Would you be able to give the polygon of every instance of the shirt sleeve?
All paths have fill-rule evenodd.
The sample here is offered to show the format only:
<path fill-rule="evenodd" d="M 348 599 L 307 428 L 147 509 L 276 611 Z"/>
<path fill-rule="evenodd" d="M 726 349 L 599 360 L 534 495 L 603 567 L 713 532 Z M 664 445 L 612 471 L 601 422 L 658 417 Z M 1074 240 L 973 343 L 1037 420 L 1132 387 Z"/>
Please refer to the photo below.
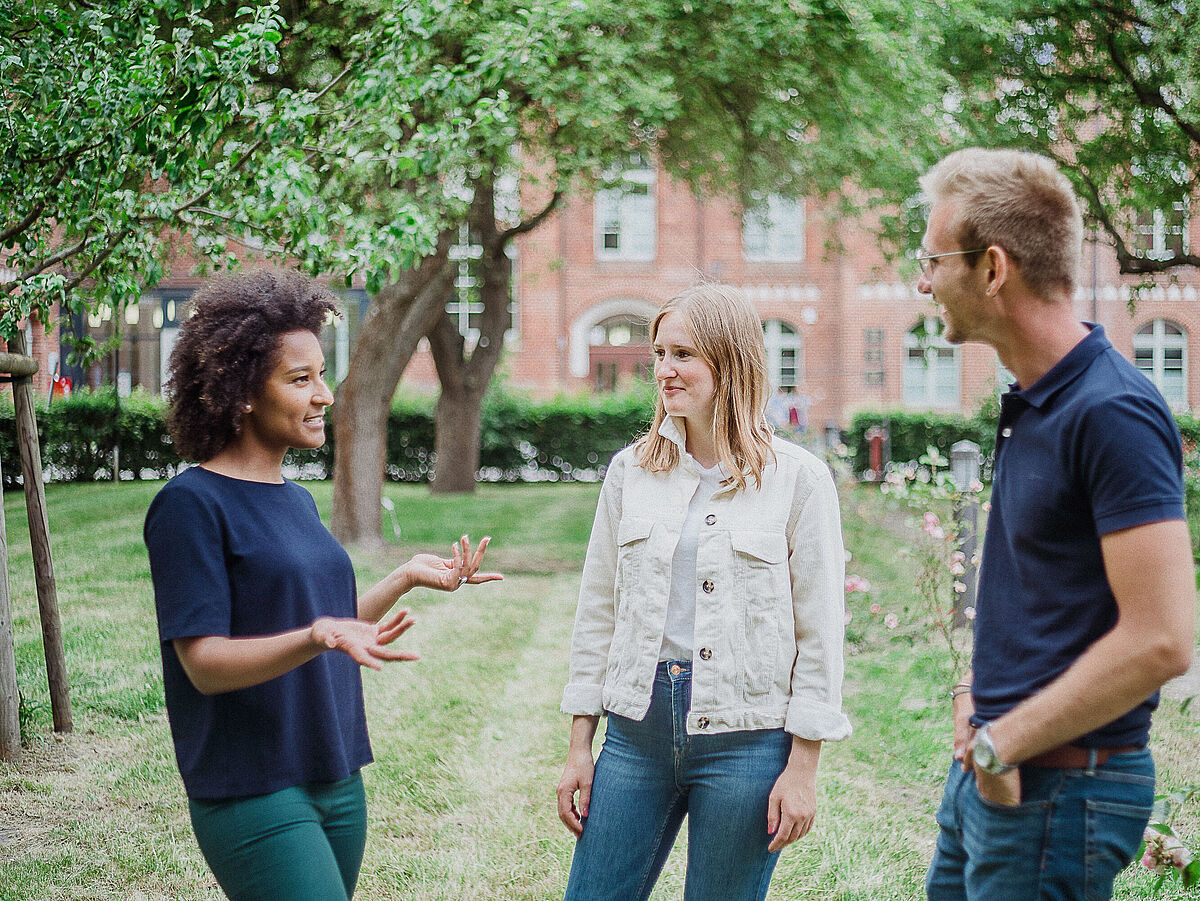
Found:
<path fill-rule="evenodd" d="M 214 506 L 188 489 L 167 484 L 153 502 L 146 517 L 144 536 L 149 555 L 160 639 L 164 642 L 179 638 L 213 635 L 229 637 L 231 630 L 231 590 L 225 562 L 222 529 Z"/>
<path fill-rule="evenodd" d="M 617 533 L 621 515 L 621 484 L 624 478 L 625 454 L 617 454 L 606 473 L 586 554 L 571 646 L 568 683 L 564 691 L 561 709 L 566 714 L 596 716 L 603 714 L 602 691 L 616 620 Z"/>
<path fill-rule="evenodd" d="M 1175 423 L 1161 403 L 1137 394 L 1124 393 L 1092 407 L 1086 416 L 1078 444 L 1082 470 L 1088 486 L 1097 534 L 1102 535 L 1144 524 L 1185 518 L 1181 443 Z"/>
<path fill-rule="evenodd" d="M 818 461 L 799 478 L 789 537 L 789 564 L 792 589 L 797 653 L 791 676 L 791 695 L 785 721 L 785 730 L 798 737 L 811 740 L 838 741 L 850 736 L 852 726 L 840 707 L 843 673 L 845 562 L 838 497 L 833 481 L 826 467 Z"/>

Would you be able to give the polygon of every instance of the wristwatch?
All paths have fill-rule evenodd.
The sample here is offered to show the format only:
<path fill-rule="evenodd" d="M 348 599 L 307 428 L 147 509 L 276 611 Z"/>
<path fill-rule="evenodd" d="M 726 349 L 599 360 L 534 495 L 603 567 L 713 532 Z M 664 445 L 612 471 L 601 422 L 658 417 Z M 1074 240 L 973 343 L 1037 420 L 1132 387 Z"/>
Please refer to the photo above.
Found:
<path fill-rule="evenodd" d="M 989 774 L 1000 775 L 1016 769 L 1015 765 L 1004 763 L 998 756 L 989 732 L 990 723 L 986 723 L 975 732 L 972 754 L 975 767 Z"/>

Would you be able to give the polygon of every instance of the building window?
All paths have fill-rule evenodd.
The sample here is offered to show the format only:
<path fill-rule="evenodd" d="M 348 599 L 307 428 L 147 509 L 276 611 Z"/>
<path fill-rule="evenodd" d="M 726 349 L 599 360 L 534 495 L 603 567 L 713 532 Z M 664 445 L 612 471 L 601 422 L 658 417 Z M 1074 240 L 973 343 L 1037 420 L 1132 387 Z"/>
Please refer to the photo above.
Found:
<path fill-rule="evenodd" d="M 1135 227 L 1135 252 L 1140 256 L 1152 259 L 1166 259 L 1185 253 L 1189 247 L 1188 230 L 1188 206 L 1185 200 L 1173 204 L 1167 209 L 1156 209 L 1138 214 Z"/>
<path fill-rule="evenodd" d="M 772 319 L 763 323 L 764 339 L 766 350 L 768 373 L 772 389 L 787 388 L 796 388 L 803 380 L 803 350 L 801 338 L 796 329 L 786 322 Z"/>
<path fill-rule="evenodd" d="M 480 338 L 480 325 L 484 307 L 481 297 L 479 265 L 483 249 L 477 234 L 464 223 L 460 226 L 458 241 L 450 249 L 450 259 L 456 263 L 457 270 L 451 296 L 446 305 L 446 312 L 456 323 L 458 330 L 472 349 Z M 515 268 L 516 247 L 511 241 L 506 248 L 506 253 L 514 267 L 514 276 L 510 281 L 509 315 L 505 335 L 505 342 L 516 339 L 516 324 L 518 320 Z"/>
<path fill-rule="evenodd" d="M 869 328 L 864 330 L 864 384 L 875 387 L 884 385 L 883 349 L 884 333 L 882 329 Z"/>
<path fill-rule="evenodd" d="M 960 405 L 960 364 L 958 348 L 950 344 L 942 337 L 943 323 L 939 318 L 931 317 L 924 320 L 905 334 L 905 356 L 903 378 L 903 401 L 905 405 L 915 407 L 951 408 Z"/>
<path fill-rule="evenodd" d="M 803 199 L 772 194 L 744 211 L 742 222 L 743 255 L 746 259 L 752 261 L 799 261 L 804 259 L 805 227 L 805 209 Z"/>
<path fill-rule="evenodd" d="M 605 177 L 606 186 L 596 192 L 594 208 L 596 244 L 595 252 L 597 260 L 650 261 L 656 258 L 657 229 L 656 170 L 639 155 L 634 155 L 628 168 Z"/>
<path fill-rule="evenodd" d="M 1157 319 L 1141 327 L 1134 336 L 1133 341 L 1135 365 L 1153 381 L 1173 410 L 1188 410 L 1187 387 L 1187 333 L 1181 326 L 1167 320 Z"/>
<path fill-rule="evenodd" d="M 633 379 L 653 380 L 651 346 L 648 321 L 635 315 L 621 314 L 604 320 L 592 327 L 589 337 L 590 351 L 590 366 L 594 388 L 600 392 L 612 392 L 623 386 Z"/>
<path fill-rule="evenodd" d="M 370 306 L 370 299 L 366 291 L 360 288 L 346 289 L 332 289 L 340 298 L 340 308 L 342 315 L 333 319 L 322 332 L 322 342 L 326 359 L 327 372 L 326 379 L 331 387 L 335 387 L 345 380 L 350 366 L 351 348 L 360 331 L 362 323 Z"/>

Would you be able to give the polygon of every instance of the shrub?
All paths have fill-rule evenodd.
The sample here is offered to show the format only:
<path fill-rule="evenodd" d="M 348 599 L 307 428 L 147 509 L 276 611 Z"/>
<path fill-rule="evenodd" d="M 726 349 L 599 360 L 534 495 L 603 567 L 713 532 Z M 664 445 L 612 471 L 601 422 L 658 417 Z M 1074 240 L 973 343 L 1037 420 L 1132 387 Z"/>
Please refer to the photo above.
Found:
<path fill-rule="evenodd" d="M 644 387 L 619 395 L 575 395 L 540 401 L 500 389 L 488 393 L 483 406 L 480 477 L 492 481 L 593 479 L 599 477 L 612 455 L 646 428 L 653 410 L 653 388 Z M 39 401 L 36 412 L 43 465 L 52 480 L 91 481 L 111 478 L 114 442 L 118 442 L 123 478 L 170 477 L 183 464 L 172 445 L 165 424 L 166 404 L 161 398 L 139 391 L 118 400 L 111 389 L 83 390 L 48 405 Z M 386 478 L 395 481 L 427 482 L 434 459 L 434 397 L 402 394 L 394 401 L 387 425 Z M 12 398 L 0 398 L 0 464 L 5 488 L 18 487 L 21 475 Z M 331 477 L 336 444 L 333 429 L 328 429 L 326 445 L 314 450 L 290 451 L 284 461 L 303 478 Z"/>
<path fill-rule="evenodd" d="M 865 436 L 868 430 L 877 427 L 883 428 L 889 436 L 890 454 L 885 455 L 885 461 L 907 462 L 917 460 L 932 446 L 948 458 L 953 444 L 960 440 L 971 440 L 979 445 L 984 458 L 984 472 L 990 472 L 990 461 L 994 452 L 996 421 L 988 411 L 966 416 L 961 414 L 919 411 L 899 411 L 883 412 L 861 411 L 854 415 L 845 440 L 853 455 L 853 470 L 859 474 L 869 470 L 869 445 Z"/>

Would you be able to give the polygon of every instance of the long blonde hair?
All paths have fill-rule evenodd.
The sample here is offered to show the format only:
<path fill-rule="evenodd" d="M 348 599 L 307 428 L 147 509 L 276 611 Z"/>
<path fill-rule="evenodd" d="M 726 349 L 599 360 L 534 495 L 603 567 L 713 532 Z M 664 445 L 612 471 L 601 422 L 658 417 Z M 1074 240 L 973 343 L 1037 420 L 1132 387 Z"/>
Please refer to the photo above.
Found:
<path fill-rule="evenodd" d="M 774 457 L 771 442 L 773 432 L 765 418 L 765 405 L 768 389 L 766 358 L 761 322 L 754 308 L 740 291 L 728 285 L 704 283 L 690 287 L 671 298 L 660 310 L 650 326 L 651 341 L 655 341 L 661 321 L 668 313 L 677 312 L 683 319 L 700 356 L 711 367 L 714 377 L 714 434 L 718 458 L 729 477 L 726 484 L 736 490 L 746 488 L 748 477 L 753 477 L 756 488 L 761 487 L 763 470 Z M 640 467 L 651 472 L 671 472 L 680 461 L 679 446 L 658 433 L 666 414 L 661 393 L 657 397 L 655 415 L 649 430 L 636 442 L 634 450 Z"/>

